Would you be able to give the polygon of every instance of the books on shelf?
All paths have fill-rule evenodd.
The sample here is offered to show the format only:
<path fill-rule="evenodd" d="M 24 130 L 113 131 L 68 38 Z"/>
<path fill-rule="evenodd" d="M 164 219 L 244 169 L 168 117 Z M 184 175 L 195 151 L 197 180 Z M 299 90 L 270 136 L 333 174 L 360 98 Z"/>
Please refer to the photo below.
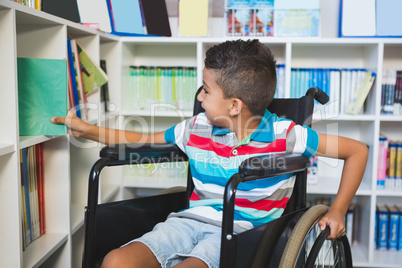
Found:
<path fill-rule="evenodd" d="M 163 36 L 171 36 L 171 31 L 168 16 L 165 0 L 132 0 L 134 1 L 126 0 L 107 0 L 106 2 L 109 13 L 109 17 L 112 35 L 113 34 L 124 36 L 150 35 Z"/>
<path fill-rule="evenodd" d="M 277 64 L 276 66 L 277 84 L 276 91 L 274 97 L 275 98 L 286 98 L 285 85 L 285 65 L 283 64 Z"/>
<path fill-rule="evenodd" d="M 18 99 L 19 121 L 19 134 L 32 136 L 39 135 L 64 135 L 67 133 L 65 125 L 56 125 L 50 122 L 50 118 L 54 116 L 65 116 L 67 109 L 67 64 L 65 59 L 51 59 L 29 58 L 17 58 L 18 80 Z"/>
<path fill-rule="evenodd" d="M 381 113 L 387 115 L 402 115 L 402 71 L 398 70 L 383 70 L 383 76 L 381 92 Z"/>
<path fill-rule="evenodd" d="M 377 205 L 376 209 L 375 220 L 375 246 L 377 250 L 381 250 L 398 251 L 402 250 L 402 234 L 401 230 L 402 220 L 402 206 L 392 205 Z"/>
<path fill-rule="evenodd" d="M 22 4 L 29 7 L 34 8 L 38 10 L 42 10 L 42 0 L 10 0 L 17 3 Z"/>
<path fill-rule="evenodd" d="M 330 96 L 329 103 L 325 105 L 325 112 L 330 115 L 346 114 L 359 114 L 362 112 L 364 104 L 368 94 L 373 85 L 376 74 L 365 69 L 352 69 L 346 68 L 342 69 L 328 68 L 291 68 L 291 75 L 290 98 L 301 98 L 309 88 L 315 86 L 320 88 Z"/>
<path fill-rule="evenodd" d="M 298 1 L 260 0 L 229 0 L 225 8 L 225 33 L 229 36 L 276 36 L 280 37 L 289 36 L 320 36 L 320 3 L 318 0 Z"/>
<path fill-rule="evenodd" d="M 385 189 L 402 190 L 402 142 L 398 141 L 393 141 L 382 135 L 379 139 L 378 166 L 377 175 L 377 189 Z"/>
<path fill-rule="evenodd" d="M 35 240 L 46 233 L 46 227 L 44 203 L 44 172 L 43 151 L 43 147 L 42 143 L 37 145 L 31 146 L 20 150 L 21 180 L 21 192 L 23 208 L 22 222 L 23 242 L 23 249 L 27 247 Z"/>
<path fill-rule="evenodd" d="M 165 108 L 185 110 L 192 110 L 193 106 L 194 96 L 197 89 L 196 80 L 196 67 L 183 67 L 141 66 L 130 66 L 130 73 L 129 96 L 130 101 L 129 110 L 142 110 L 149 109 L 152 104 L 168 105 Z"/>
<path fill-rule="evenodd" d="M 87 100 L 87 96 L 95 92 L 108 81 L 108 77 L 101 67 L 93 61 L 85 51 L 77 42 L 75 39 L 67 39 L 68 84 L 68 91 L 69 109 L 73 110 L 79 118 L 86 120 L 88 119 Z"/>
<path fill-rule="evenodd" d="M 402 2 L 397 0 L 341 0 L 340 2 L 339 37 L 394 37 L 402 35 L 402 31 L 399 26 L 402 21 L 401 17 L 399 16 L 399 12 L 402 7 Z"/>

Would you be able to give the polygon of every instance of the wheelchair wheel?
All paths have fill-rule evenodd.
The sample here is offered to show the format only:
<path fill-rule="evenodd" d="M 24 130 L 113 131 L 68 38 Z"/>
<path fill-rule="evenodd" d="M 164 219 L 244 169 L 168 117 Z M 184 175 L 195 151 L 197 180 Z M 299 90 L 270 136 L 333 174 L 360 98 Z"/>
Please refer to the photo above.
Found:
<path fill-rule="evenodd" d="M 327 211 L 329 207 L 322 205 L 316 205 L 306 211 L 297 223 L 290 236 L 281 259 L 279 267 L 284 268 L 304 267 L 308 268 L 313 267 L 328 267 L 347 268 L 352 267 L 352 260 L 349 243 L 345 236 L 334 240 L 325 240 L 329 233 L 329 227 L 321 233 L 318 223 L 320 219 Z"/>

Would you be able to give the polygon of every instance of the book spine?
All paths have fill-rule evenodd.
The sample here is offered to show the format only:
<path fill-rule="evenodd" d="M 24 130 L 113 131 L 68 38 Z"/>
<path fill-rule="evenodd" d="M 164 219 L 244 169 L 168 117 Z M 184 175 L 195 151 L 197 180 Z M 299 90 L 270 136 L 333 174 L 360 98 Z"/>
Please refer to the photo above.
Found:
<path fill-rule="evenodd" d="M 393 206 L 388 210 L 390 210 L 389 217 L 389 231 L 388 246 L 388 250 L 395 250 L 395 252 L 398 248 L 398 244 L 399 218 L 399 213 L 397 209 Z"/>
<path fill-rule="evenodd" d="M 69 70 L 70 80 L 72 85 L 74 98 L 74 107 L 77 117 L 81 118 L 81 113 L 79 104 L 79 100 L 77 86 L 77 82 L 75 78 L 74 61 L 72 51 L 71 43 L 69 39 L 67 41 L 67 51 Z"/>
<path fill-rule="evenodd" d="M 387 142 L 387 138 L 383 137 L 380 137 L 379 144 L 378 162 L 377 179 L 377 188 L 380 189 L 384 189 L 385 187 L 386 174 L 387 156 L 387 151 L 388 147 Z"/>
<path fill-rule="evenodd" d="M 391 189 L 395 188 L 395 183 L 396 169 L 396 165 L 397 147 L 397 143 L 394 142 L 390 142 L 389 145 L 389 165 L 388 182 L 386 186 L 387 189 Z"/>
<path fill-rule="evenodd" d="M 379 206 L 378 217 L 378 249 L 381 250 L 386 250 L 388 247 L 388 238 L 389 228 L 388 230 L 389 224 L 389 213 L 386 207 L 381 206 L 380 208 Z"/>
<path fill-rule="evenodd" d="M 400 141 L 398 144 L 397 142 L 396 160 L 395 174 L 396 184 L 396 189 L 402 189 L 402 144 Z"/>
<path fill-rule="evenodd" d="M 27 148 L 24 148 L 20 151 L 22 152 L 23 164 L 23 168 L 22 173 L 23 171 L 24 185 L 24 194 L 26 210 L 26 214 L 27 230 L 25 240 L 26 238 L 26 248 L 32 241 L 32 236 L 31 215 L 31 208 L 29 194 L 30 191 L 29 186 L 29 176 L 27 158 Z"/>

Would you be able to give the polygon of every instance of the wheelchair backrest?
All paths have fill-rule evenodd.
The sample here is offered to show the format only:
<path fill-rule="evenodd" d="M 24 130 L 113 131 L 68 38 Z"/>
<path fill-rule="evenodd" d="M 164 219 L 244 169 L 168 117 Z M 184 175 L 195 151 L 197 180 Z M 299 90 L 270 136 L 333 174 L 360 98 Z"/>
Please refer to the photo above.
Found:
<path fill-rule="evenodd" d="M 291 98 L 287 99 L 281 98 L 273 99 L 271 103 L 266 107 L 270 112 L 275 114 L 279 117 L 287 118 L 293 121 L 297 124 L 302 125 L 311 126 L 314 107 L 314 100 L 316 99 L 322 103 L 326 103 L 328 100 L 328 96 L 319 89 L 315 87 L 311 87 L 306 93 L 306 95 L 300 98 Z M 305 172 L 304 174 L 297 176 L 292 195 L 285 210 L 284 215 L 306 206 L 306 185 L 307 173 Z M 197 98 L 203 87 L 201 86 L 196 92 L 193 110 L 193 115 L 195 115 L 205 111 L 201 105 Z M 189 174 L 188 179 L 187 195 L 189 198 L 193 189 L 191 174 Z"/>

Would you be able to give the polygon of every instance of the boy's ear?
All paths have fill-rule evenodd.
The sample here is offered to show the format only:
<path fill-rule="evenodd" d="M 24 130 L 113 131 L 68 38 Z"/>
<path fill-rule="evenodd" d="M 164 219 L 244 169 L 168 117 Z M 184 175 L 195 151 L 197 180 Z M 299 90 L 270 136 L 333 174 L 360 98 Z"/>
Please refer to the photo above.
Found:
<path fill-rule="evenodd" d="M 231 116 L 235 116 L 239 115 L 244 107 L 244 103 L 240 99 L 236 98 L 233 98 L 232 101 L 232 105 L 230 109 L 230 114 Z"/>

